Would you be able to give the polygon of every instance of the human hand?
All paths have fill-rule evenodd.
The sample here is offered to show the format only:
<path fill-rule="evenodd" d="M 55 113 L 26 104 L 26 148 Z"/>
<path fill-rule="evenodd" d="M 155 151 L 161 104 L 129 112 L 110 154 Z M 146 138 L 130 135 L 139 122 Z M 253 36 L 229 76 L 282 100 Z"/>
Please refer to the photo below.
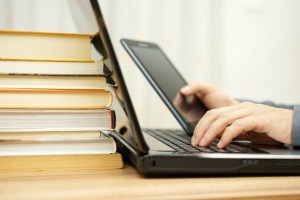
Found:
<path fill-rule="evenodd" d="M 203 116 L 196 126 L 192 140 L 192 145 L 207 146 L 217 137 L 221 136 L 220 140 L 217 146 L 220 148 L 225 148 L 234 139 L 242 135 L 247 137 L 251 142 L 262 144 L 276 144 L 280 143 L 291 144 L 291 130 L 293 111 L 291 110 L 276 108 L 264 105 L 247 102 L 236 104 L 236 105 L 210 110 Z"/>
<path fill-rule="evenodd" d="M 230 97 L 226 94 L 220 90 L 212 86 L 200 83 L 193 83 L 195 84 L 191 84 L 184 87 L 180 90 L 181 94 L 186 95 L 184 96 L 190 95 L 194 95 L 198 97 L 208 109 L 212 109 L 219 108 L 226 106 L 229 106 L 238 104 L 239 102 Z"/>
<path fill-rule="evenodd" d="M 204 115 L 207 109 L 203 106 L 200 105 L 202 105 L 200 101 L 199 103 L 198 97 L 194 96 L 185 96 L 180 93 L 177 93 L 173 100 L 173 104 L 180 113 L 183 116 L 191 122 L 198 122 L 200 118 Z"/>

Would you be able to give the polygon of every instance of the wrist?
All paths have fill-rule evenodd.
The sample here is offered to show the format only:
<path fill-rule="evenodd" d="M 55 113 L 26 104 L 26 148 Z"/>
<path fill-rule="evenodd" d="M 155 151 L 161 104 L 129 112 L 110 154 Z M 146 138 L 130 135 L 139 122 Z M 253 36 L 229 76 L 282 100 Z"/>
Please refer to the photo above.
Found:
<path fill-rule="evenodd" d="M 232 105 L 236 105 L 240 103 L 240 101 L 236 99 L 233 99 L 232 104 Z"/>

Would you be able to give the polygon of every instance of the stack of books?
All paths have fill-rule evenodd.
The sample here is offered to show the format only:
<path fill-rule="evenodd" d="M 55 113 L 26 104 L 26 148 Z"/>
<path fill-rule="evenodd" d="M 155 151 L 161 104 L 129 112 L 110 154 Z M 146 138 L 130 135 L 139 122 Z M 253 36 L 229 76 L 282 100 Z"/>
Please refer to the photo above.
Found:
<path fill-rule="evenodd" d="M 0 30 L 0 171 L 29 171 L 52 170 L 76 170 L 121 168 L 123 164 L 121 155 L 116 152 L 116 145 L 114 139 L 101 132 L 115 129 L 115 113 L 110 107 L 113 100 L 112 92 L 107 87 L 108 76 L 104 72 L 104 60 L 94 61 L 91 54 L 91 40 L 99 35 L 36 32 L 15 31 Z"/>

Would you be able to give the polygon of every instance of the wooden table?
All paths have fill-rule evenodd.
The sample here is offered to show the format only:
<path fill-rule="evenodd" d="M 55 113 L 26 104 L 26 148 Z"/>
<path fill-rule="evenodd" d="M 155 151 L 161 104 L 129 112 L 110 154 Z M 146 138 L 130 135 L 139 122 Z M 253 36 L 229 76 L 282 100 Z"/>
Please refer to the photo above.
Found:
<path fill-rule="evenodd" d="M 0 200 L 13 199 L 13 200 L 22 199 L 57 199 L 61 200 L 66 199 L 79 200 L 98 199 L 257 199 L 300 199 L 300 176 L 290 176 L 248 177 L 194 177 L 150 178 L 140 175 L 131 165 L 126 164 L 124 169 L 112 170 L 84 171 L 52 172 L 34 172 L 0 173 Z"/>

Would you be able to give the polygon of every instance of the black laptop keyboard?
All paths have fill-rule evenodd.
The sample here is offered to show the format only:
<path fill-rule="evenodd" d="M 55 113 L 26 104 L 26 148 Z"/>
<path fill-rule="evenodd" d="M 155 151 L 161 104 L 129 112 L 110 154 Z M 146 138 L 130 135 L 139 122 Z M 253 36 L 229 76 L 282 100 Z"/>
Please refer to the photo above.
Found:
<path fill-rule="evenodd" d="M 223 149 L 221 149 L 216 146 L 218 142 L 217 140 L 207 147 L 196 147 L 191 145 L 191 137 L 186 134 L 182 134 L 182 130 L 155 129 L 157 130 L 150 129 L 146 129 L 142 131 L 144 131 L 148 134 L 159 140 L 175 150 L 179 153 L 197 153 L 201 152 L 208 153 L 263 153 L 263 151 L 246 146 L 246 145 L 235 143 L 230 144 L 230 145 Z"/>

